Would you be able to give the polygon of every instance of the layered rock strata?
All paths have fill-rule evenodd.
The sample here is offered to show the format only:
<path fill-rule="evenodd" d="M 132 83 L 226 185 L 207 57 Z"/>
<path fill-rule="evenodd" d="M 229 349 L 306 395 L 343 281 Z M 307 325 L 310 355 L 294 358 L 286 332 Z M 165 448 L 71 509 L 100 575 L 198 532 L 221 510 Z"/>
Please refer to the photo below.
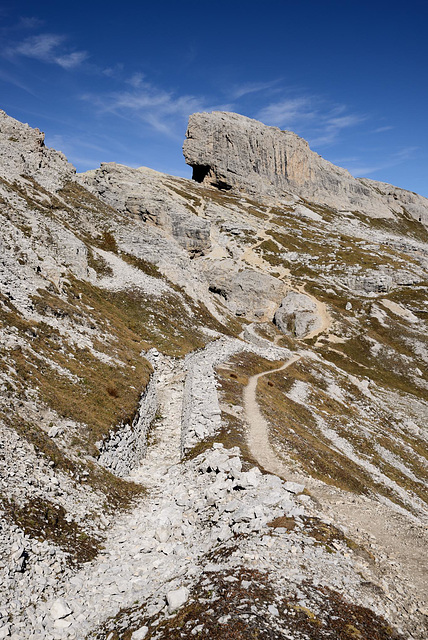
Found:
<path fill-rule="evenodd" d="M 210 113 L 197 113 L 190 116 L 183 151 L 186 163 L 193 168 L 193 179 L 225 190 L 233 188 L 253 194 L 265 195 L 280 198 L 291 192 L 340 210 L 360 211 L 371 217 L 393 218 L 393 212 L 402 213 L 405 209 L 411 217 L 426 224 L 428 213 L 428 200 L 407 191 L 367 180 L 357 180 L 348 171 L 329 162 L 310 149 L 307 142 L 294 133 L 265 125 L 255 120 L 233 113 L 215 111 Z"/>

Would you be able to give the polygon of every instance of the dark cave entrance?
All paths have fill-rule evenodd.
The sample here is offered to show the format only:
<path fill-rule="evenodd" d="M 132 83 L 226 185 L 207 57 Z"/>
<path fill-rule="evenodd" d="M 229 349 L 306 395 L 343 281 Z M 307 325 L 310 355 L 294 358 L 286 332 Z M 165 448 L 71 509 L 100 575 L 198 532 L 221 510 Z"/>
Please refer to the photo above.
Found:
<path fill-rule="evenodd" d="M 206 165 L 195 165 L 191 168 L 193 168 L 192 179 L 197 182 L 202 184 L 205 178 L 209 173 L 210 171 L 210 166 Z"/>
<path fill-rule="evenodd" d="M 223 181 L 216 178 L 209 165 L 193 165 L 192 167 L 193 171 L 192 175 L 192 179 L 198 183 L 202 183 L 206 182 L 217 189 L 226 191 L 232 189 L 231 185 L 230 185 Z M 207 182 L 205 179 L 210 176 L 210 178 Z"/>

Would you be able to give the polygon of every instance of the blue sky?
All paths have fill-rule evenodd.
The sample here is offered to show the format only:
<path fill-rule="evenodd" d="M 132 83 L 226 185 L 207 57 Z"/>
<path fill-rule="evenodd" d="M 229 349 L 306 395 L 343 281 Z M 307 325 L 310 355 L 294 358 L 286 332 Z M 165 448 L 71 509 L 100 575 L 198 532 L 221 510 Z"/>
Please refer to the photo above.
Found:
<path fill-rule="evenodd" d="M 176 175 L 191 176 L 180 151 L 189 114 L 196 111 L 217 109 L 234 111 L 295 132 L 308 140 L 312 148 L 327 159 L 350 170 L 352 174 L 389 182 L 428 196 L 428 128 L 427 109 L 428 87 L 428 2 L 413 0 L 403 3 L 359 0 L 273 1 L 257 2 L 234 0 L 205 3 L 200 1 L 116 2 L 93 0 L 71 2 L 3 0 L 0 14 L 0 107 L 12 116 L 45 131 L 47 144 L 63 151 L 80 172 L 98 166 L 103 161 L 114 161 L 134 166 L 145 166 Z"/>

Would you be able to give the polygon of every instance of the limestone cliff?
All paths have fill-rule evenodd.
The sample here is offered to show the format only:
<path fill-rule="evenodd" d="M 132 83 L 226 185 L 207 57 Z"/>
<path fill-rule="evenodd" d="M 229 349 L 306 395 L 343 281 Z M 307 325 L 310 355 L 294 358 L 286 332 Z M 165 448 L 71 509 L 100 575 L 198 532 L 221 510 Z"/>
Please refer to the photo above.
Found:
<path fill-rule="evenodd" d="M 8 116 L 4 111 L 0 110 L 0 134 L 2 142 L 0 146 L 0 160 L 2 176 L 12 180 L 21 175 L 29 176 L 36 179 L 40 184 L 48 189 L 56 190 L 60 187 L 75 174 L 75 169 L 62 153 L 45 146 L 43 133 Z"/>
<path fill-rule="evenodd" d="M 393 218 L 393 211 L 401 211 L 408 199 L 408 193 L 396 189 L 392 201 L 371 181 L 357 180 L 346 170 L 327 161 L 310 149 L 308 143 L 294 133 L 265 125 L 257 121 L 234 113 L 223 112 L 195 113 L 190 117 L 183 149 L 185 160 L 193 169 L 193 177 L 196 181 L 226 189 L 233 188 L 253 194 L 261 194 L 281 198 L 292 192 L 310 200 L 322 203 L 337 210 L 359 211 L 371 217 Z M 407 208 L 408 214 L 426 224 L 428 213 L 428 201 L 420 196 L 418 202 Z"/>

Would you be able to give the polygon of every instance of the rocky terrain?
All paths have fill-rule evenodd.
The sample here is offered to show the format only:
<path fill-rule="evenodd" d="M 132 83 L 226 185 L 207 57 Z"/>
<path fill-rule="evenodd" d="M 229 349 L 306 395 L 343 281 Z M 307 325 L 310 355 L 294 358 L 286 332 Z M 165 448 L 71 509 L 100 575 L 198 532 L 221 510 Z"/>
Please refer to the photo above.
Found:
<path fill-rule="evenodd" d="M 191 115 L 184 145 L 185 161 L 193 167 L 193 181 L 111 163 L 79 175 L 61 153 L 44 146 L 44 135 L 0 111 L 0 638 L 131 640 L 177 638 L 424 639 L 428 632 L 427 555 L 427 425 L 428 200 L 385 183 L 356 178 L 313 153 L 302 138 L 233 113 L 216 112 Z"/>

